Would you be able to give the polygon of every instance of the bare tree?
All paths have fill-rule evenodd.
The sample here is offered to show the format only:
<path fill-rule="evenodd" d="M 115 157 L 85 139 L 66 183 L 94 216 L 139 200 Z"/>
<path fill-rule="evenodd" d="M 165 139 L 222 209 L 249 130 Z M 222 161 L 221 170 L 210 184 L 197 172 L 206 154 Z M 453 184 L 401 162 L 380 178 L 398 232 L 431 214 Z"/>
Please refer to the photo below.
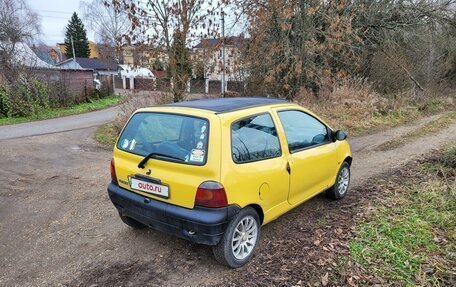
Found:
<path fill-rule="evenodd" d="M 112 4 L 118 9 L 127 12 L 132 25 L 132 30 L 124 37 L 129 41 L 135 43 L 144 43 L 160 52 L 162 51 L 166 53 L 169 60 L 168 67 L 168 72 L 171 77 L 172 82 L 171 89 L 174 97 L 174 101 L 181 101 L 185 92 L 186 87 L 191 75 L 191 58 L 188 54 L 188 49 L 194 41 L 201 37 L 217 34 L 218 27 L 215 23 L 215 17 L 218 17 L 220 9 L 226 2 L 207 1 L 201 0 L 166 0 L 156 1 L 152 0 L 142 1 L 126 1 L 112 0 Z"/>
<path fill-rule="evenodd" d="M 358 50 L 364 59 L 360 74 L 364 77 L 370 77 L 383 92 L 387 91 L 392 92 L 395 86 L 413 87 L 416 91 L 421 92 L 425 90 L 426 86 L 438 82 L 443 70 L 443 63 L 454 46 L 454 38 L 448 32 L 450 27 L 456 26 L 456 0 L 442 0 L 422 1 L 408 0 L 400 1 L 378 0 L 374 1 L 370 0 L 362 3 L 356 11 L 356 16 L 353 21 L 353 25 L 357 30 L 363 43 Z M 383 76 L 385 70 L 391 69 L 397 75 L 393 78 L 390 72 Z M 399 73 L 403 81 L 398 79 Z M 445 47 L 442 43 L 450 45 Z"/>
<path fill-rule="evenodd" d="M 117 8 L 113 5 L 104 0 L 93 0 L 89 1 L 83 1 L 79 4 L 82 11 L 82 16 L 88 27 L 96 32 L 97 41 L 103 49 L 102 53 L 103 57 L 107 57 L 110 54 L 118 60 L 120 56 L 119 49 L 123 42 L 122 40 L 124 35 L 130 30 L 130 23 L 128 13 Z"/>
<path fill-rule="evenodd" d="M 424 90 L 426 81 L 437 81 L 428 75 L 441 74 L 433 69 L 440 62 L 451 63 L 451 44 L 446 47 L 440 44 L 440 48 L 435 45 L 450 38 L 441 31 L 449 31 L 448 27 L 455 26 L 455 0 L 405 0 L 401 1 L 387 0 L 345 0 L 333 1 L 311 0 L 232 0 L 236 1 L 248 23 L 247 29 L 250 39 L 246 51 L 246 61 L 249 71 L 249 84 L 256 87 L 264 88 L 267 94 L 290 99 L 303 87 L 313 90 L 317 97 L 323 84 L 329 86 L 340 78 L 349 77 L 371 77 L 373 70 L 377 68 L 372 59 L 386 59 L 405 77 L 405 81 L 420 91 Z M 423 72 L 428 74 L 427 79 L 422 76 Z M 403 59 L 399 61 L 398 55 L 403 55 Z"/>
<path fill-rule="evenodd" d="M 20 59 L 18 51 L 21 47 L 18 44 L 23 42 L 28 43 L 32 41 L 40 32 L 39 18 L 37 14 L 29 8 L 24 0 L 0 0 L 0 72 L 8 82 L 14 82 L 23 63 L 23 59 Z"/>

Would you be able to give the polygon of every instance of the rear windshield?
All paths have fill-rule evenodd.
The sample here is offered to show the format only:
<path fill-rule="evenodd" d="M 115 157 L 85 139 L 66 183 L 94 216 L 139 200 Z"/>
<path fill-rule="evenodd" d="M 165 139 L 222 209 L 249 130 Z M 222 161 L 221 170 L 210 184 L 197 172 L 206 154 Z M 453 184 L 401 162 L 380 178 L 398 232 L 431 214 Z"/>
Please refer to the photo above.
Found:
<path fill-rule="evenodd" d="M 135 114 L 130 120 L 121 135 L 117 144 L 117 148 L 127 152 L 133 153 L 141 156 L 145 156 L 151 153 L 157 153 L 156 159 L 180 162 L 197 165 L 202 165 L 206 163 L 209 122 L 205 119 L 177 114 L 147 112 L 141 112 Z"/>

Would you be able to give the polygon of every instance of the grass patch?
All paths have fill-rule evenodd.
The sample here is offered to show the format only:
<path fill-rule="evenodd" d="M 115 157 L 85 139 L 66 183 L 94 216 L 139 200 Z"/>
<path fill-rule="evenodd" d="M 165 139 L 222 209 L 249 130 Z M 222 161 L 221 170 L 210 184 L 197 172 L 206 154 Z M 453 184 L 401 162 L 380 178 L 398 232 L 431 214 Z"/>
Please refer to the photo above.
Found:
<path fill-rule="evenodd" d="M 394 149 L 401 146 L 410 140 L 415 139 L 425 134 L 431 134 L 436 133 L 442 129 L 446 128 L 456 121 L 456 111 L 452 111 L 447 114 L 432 121 L 423 126 L 424 127 L 419 128 L 399 137 L 394 138 L 378 146 L 377 146 L 376 150 L 383 151 Z"/>
<path fill-rule="evenodd" d="M 455 282 L 456 244 L 456 145 L 453 145 L 436 160 L 421 164 L 416 171 L 416 178 L 404 179 L 399 184 L 387 181 L 379 184 L 386 189 L 389 196 L 375 205 L 371 211 L 356 223 L 354 231 L 354 237 L 349 244 L 351 257 L 371 274 L 388 282 L 386 285 L 417 286 L 415 285 L 448 286 Z"/>
<path fill-rule="evenodd" d="M 318 97 L 310 91 L 304 89 L 296 96 L 295 101 L 314 112 L 325 120 L 335 129 L 342 129 L 348 131 L 350 135 L 359 135 L 371 133 L 413 121 L 422 117 L 448 110 L 454 110 L 455 105 L 454 96 L 454 91 L 435 91 L 429 90 L 421 98 L 415 98 L 413 90 L 408 90 L 388 96 L 378 94 L 368 81 L 360 79 L 346 79 L 337 83 L 321 87 Z"/>
<path fill-rule="evenodd" d="M 98 110 L 111 106 L 118 104 L 122 100 L 122 96 L 116 95 L 112 95 L 104 98 L 93 100 L 90 102 L 80 104 L 69 107 L 53 109 L 46 110 L 38 115 L 34 116 L 27 117 L 5 118 L 0 118 L 0 125 L 5 125 L 21 123 L 60 117 L 65 116 L 83 113 L 86 112 Z"/>
<path fill-rule="evenodd" d="M 113 123 L 109 123 L 103 125 L 98 128 L 95 135 L 95 139 L 100 143 L 106 146 L 110 146 L 110 147 L 114 146 L 118 136 L 116 127 Z"/>
<path fill-rule="evenodd" d="M 343 119 L 341 120 L 336 117 L 336 126 L 339 121 L 341 129 L 350 130 L 350 134 L 356 136 L 370 133 L 398 126 L 404 124 L 410 123 L 421 118 L 451 109 L 454 109 L 452 104 L 448 104 L 445 98 L 440 99 L 432 99 L 431 103 L 425 102 L 419 104 L 400 107 L 391 110 L 387 112 L 378 112 L 371 116 L 363 116 L 362 113 L 353 116 L 347 119 Z"/>

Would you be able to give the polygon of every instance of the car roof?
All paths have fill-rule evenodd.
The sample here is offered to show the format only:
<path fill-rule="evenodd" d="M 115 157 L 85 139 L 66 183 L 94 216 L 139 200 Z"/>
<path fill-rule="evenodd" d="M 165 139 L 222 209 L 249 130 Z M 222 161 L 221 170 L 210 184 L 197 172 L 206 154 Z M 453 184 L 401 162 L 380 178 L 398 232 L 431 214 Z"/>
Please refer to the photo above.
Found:
<path fill-rule="evenodd" d="M 173 103 L 164 106 L 176 107 L 180 107 L 193 108 L 207 110 L 212 111 L 218 113 L 223 113 L 255 107 L 269 105 L 282 104 L 289 103 L 285 100 L 276 98 L 256 97 L 237 97 L 233 98 L 224 98 L 204 99 L 200 100 L 188 101 Z"/>

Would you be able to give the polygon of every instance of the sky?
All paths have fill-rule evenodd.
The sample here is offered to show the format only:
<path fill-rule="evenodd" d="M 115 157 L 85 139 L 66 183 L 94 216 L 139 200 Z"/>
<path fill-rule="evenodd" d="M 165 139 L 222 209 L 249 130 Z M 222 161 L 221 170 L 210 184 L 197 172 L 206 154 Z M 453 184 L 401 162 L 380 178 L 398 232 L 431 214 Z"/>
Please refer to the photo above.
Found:
<path fill-rule="evenodd" d="M 41 19 L 41 34 L 37 42 L 42 42 L 50 46 L 53 46 L 57 43 L 64 43 L 64 38 L 65 28 L 69 21 L 74 11 L 82 18 L 82 14 L 80 10 L 80 2 L 83 2 L 84 0 L 26 0 L 31 8 L 37 13 L 38 13 Z M 227 13 L 226 22 L 226 35 L 237 35 L 243 31 L 238 28 L 240 27 L 235 27 L 229 23 L 233 22 L 232 12 L 228 9 L 225 12 Z M 87 27 L 86 23 L 84 23 L 87 30 L 87 35 L 89 40 L 94 41 L 95 39 L 95 34 Z M 91 0 L 85 0 L 87 2 L 91 2 Z"/>
<path fill-rule="evenodd" d="M 77 12 L 81 18 L 79 7 L 80 0 L 26 0 L 31 8 L 37 13 L 38 13 L 41 19 L 41 26 L 42 34 L 38 39 L 48 45 L 53 46 L 57 43 L 62 43 L 64 39 L 65 28 L 69 21 L 73 12 Z M 86 26 L 89 40 L 94 40 L 94 33 L 88 30 L 87 24 Z"/>

